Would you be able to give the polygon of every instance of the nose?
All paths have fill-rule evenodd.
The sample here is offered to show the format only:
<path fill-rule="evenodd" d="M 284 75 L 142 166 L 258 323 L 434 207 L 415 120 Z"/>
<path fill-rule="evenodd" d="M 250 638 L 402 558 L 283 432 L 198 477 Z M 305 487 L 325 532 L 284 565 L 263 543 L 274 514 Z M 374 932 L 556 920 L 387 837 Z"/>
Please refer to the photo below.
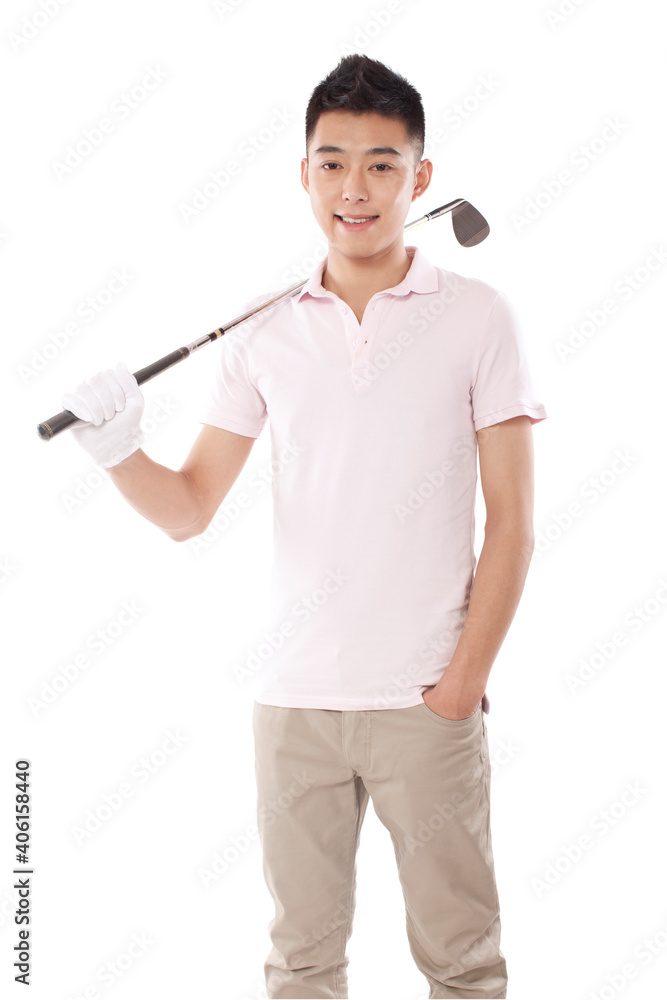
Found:
<path fill-rule="evenodd" d="M 342 194 L 343 199 L 348 202 L 368 201 L 368 188 L 365 173 L 362 167 L 357 167 L 348 169 L 345 175 Z"/>

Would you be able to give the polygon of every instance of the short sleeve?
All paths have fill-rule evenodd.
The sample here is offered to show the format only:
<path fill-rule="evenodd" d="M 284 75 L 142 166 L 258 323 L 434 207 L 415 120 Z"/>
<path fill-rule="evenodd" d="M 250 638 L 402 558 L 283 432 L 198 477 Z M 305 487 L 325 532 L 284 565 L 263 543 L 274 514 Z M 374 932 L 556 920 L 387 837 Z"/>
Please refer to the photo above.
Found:
<path fill-rule="evenodd" d="M 197 417 L 200 422 L 222 428 L 245 436 L 258 437 L 268 417 L 266 404 L 250 374 L 247 342 L 243 339 L 230 336 L 234 331 L 222 336 L 219 346 L 219 355 L 208 391 L 197 411 Z"/>
<path fill-rule="evenodd" d="M 492 305 L 486 329 L 481 342 L 471 388 L 472 413 L 475 431 L 525 413 L 533 424 L 545 419 L 547 415 L 544 405 L 538 398 L 529 369 L 525 342 L 516 311 L 503 292 L 499 292 Z"/>

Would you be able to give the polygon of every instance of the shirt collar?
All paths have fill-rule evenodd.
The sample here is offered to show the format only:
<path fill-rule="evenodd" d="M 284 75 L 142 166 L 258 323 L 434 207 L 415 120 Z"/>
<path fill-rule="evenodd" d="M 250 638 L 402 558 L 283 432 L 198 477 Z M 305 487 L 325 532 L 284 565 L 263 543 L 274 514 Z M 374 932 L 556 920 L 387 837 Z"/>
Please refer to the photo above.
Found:
<path fill-rule="evenodd" d="M 412 261 L 408 271 L 403 280 L 397 285 L 389 289 L 382 290 L 388 294 L 399 296 L 407 295 L 412 291 L 419 293 L 425 293 L 438 291 L 438 277 L 436 269 L 429 261 L 421 250 L 415 246 L 406 246 L 405 248 Z M 316 297 L 323 297 L 329 294 L 322 284 L 322 276 L 327 260 L 326 256 L 314 274 L 309 278 L 301 291 L 293 297 L 299 302 L 306 294 Z"/>

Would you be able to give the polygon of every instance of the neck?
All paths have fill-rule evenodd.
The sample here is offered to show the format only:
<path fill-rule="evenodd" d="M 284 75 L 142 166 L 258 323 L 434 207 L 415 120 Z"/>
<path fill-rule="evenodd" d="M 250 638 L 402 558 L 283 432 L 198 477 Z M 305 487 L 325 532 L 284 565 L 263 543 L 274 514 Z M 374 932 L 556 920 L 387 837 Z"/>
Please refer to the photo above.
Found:
<path fill-rule="evenodd" d="M 325 289 L 331 291 L 343 300 L 367 300 L 376 293 L 399 284 L 405 277 L 411 265 L 412 260 L 401 240 L 380 254 L 365 258 L 355 258 L 343 255 L 330 245 L 326 264 L 322 278 L 322 284 Z"/>

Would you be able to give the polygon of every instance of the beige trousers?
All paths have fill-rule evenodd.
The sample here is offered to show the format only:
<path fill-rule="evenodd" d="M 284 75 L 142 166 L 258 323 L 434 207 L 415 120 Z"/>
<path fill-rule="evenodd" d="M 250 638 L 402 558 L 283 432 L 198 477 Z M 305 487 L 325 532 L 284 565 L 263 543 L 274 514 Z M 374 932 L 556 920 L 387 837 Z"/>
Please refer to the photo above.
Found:
<path fill-rule="evenodd" d="M 351 934 L 355 904 L 356 854 L 369 794 L 377 815 L 391 836 L 406 908 L 406 927 L 411 955 L 429 983 L 429 997 L 506 998 L 506 962 L 500 947 L 500 919 L 490 831 L 490 767 L 486 727 L 481 702 L 472 717 L 457 721 L 444 719 L 423 703 L 402 709 L 344 711 L 282 707 L 253 703 L 258 825 L 266 884 L 275 902 L 275 916 L 268 925 L 272 946 L 264 966 L 268 997 L 292 1000 L 348 997 L 346 944 Z"/>

